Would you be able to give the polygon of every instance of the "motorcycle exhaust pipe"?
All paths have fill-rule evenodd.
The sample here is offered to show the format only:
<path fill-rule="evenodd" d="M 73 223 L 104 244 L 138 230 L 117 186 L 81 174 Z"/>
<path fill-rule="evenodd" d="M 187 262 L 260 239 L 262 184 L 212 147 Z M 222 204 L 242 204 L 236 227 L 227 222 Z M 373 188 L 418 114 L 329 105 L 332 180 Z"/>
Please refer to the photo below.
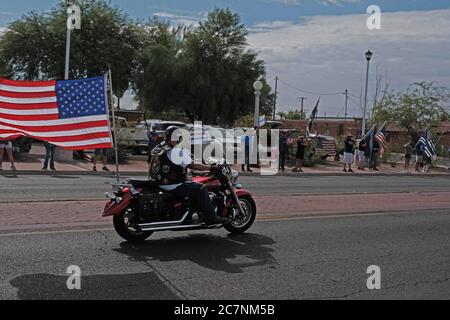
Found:
<path fill-rule="evenodd" d="M 139 224 L 139 227 L 143 230 L 149 228 L 161 227 L 170 226 L 175 226 L 179 225 L 183 223 L 187 217 L 189 213 L 189 211 L 187 211 L 180 220 L 172 221 L 166 221 L 149 223 Z"/>
<path fill-rule="evenodd" d="M 208 226 L 201 224 L 195 224 L 191 225 L 169 225 L 165 226 L 141 227 L 141 225 L 139 225 L 141 229 L 143 232 L 152 231 L 171 231 L 188 230 L 209 229 L 218 229 L 222 227 L 222 225 L 214 225 Z"/>

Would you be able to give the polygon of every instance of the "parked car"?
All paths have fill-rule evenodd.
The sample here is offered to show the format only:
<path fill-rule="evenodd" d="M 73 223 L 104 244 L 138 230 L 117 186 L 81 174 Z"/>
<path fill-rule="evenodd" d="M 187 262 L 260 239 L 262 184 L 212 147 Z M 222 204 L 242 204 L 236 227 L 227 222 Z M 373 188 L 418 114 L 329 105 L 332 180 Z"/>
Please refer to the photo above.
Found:
<path fill-rule="evenodd" d="M 117 117 L 116 122 L 117 128 L 116 132 L 118 144 L 119 147 L 124 149 L 135 154 L 140 154 L 148 151 L 148 143 L 147 130 L 146 128 L 135 126 L 137 127 L 130 126 L 125 118 Z"/>
<path fill-rule="evenodd" d="M 137 126 L 137 128 L 145 128 L 148 130 L 153 130 L 154 127 L 158 133 L 164 133 L 167 128 L 173 125 L 177 126 L 181 128 L 185 128 L 186 126 L 187 125 L 183 122 L 177 121 L 166 121 L 155 119 L 151 119 L 149 120 L 141 121 Z"/>

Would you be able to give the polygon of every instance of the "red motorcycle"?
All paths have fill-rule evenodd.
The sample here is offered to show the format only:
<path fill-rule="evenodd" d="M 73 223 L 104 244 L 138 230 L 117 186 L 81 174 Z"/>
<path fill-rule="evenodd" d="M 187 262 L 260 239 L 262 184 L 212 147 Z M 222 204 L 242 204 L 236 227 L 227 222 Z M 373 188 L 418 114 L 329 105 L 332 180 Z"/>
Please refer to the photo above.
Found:
<path fill-rule="evenodd" d="M 206 175 L 194 174 L 192 181 L 206 185 L 216 215 L 229 218 L 226 224 L 212 225 L 205 225 L 203 214 L 190 201 L 189 197 L 182 199 L 177 198 L 169 192 L 160 189 L 156 183 L 150 180 L 129 180 L 127 184 L 118 186 L 118 190 L 112 193 L 105 194 L 109 199 L 104 208 L 103 217 L 112 216 L 115 230 L 121 237 L 128 241 L 142 241 L 146 239 L 155 231 L 176 231 L 210 229 L 218 229 L 223 227 L 231 233 L 239 234 L 244 232 L 250 228 L 256 218 L 256 205 L 250 193 L 243 189 L 241 185 L 237 183 L 238 173 L 234 171 L 227 165 L 219 165 Z"/>

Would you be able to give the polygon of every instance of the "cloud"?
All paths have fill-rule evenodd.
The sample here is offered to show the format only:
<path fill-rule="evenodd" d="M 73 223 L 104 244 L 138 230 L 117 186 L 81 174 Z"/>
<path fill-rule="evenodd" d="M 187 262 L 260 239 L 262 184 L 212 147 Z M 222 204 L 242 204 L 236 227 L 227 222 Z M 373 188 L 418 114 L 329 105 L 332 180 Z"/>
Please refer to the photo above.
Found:
<path fill-rule="evenodd" d="M 382 13 L 382 30 L 369 30 L 366 26 L 367 15 L 325 16 L 306 17 L 299 23 L 282 21 L 261 23 L 254 25 L 248 39 L 250 46 L 261 52 L 260 57 L 266 61 L 269 82 L 273 84 L 272 80 L 276 75 L 293 86 L 313 92 L 338 93 L 348 88 L 353 95 L 359 96 L 364 85 L 365 65 L 364 51 L 371 49 L 374 53 L 371 76 L 371 92 L 374 86 L 375 70 L 385 76 L 393 89 L 402 90 L 412 83 L 419 81 L 436 81 L 441 85 L 450 87 L 450 54 L 450 10 L 436 10 L 434 11 L 408 12 Z M 321 101 L 321 116 L 325 110 L 329 115 L 343 114 L 344 99 L 342 95 L 323 96 Z M 304 95 L 314 100 L 317 96 L 296 91 L 280 84 L 280 106 L 285 109 L 296 107 L 298 95 Z M 352 103 L 350 113 L 360 115 L 359 107 Z"/>
<path fill-rule="evenodd" d="M 168 12 L 156 12 L 152 15 L 161 19 L 170 21 L 171 23 L 175 25 L 182 24 L 190 26 L 190 25 L 197 26 L 200 20 L 201 21 L 202 21 L 206 19 L 207 13 L 205 13 L 201 12 L 190 15 L 186 14 L 180 14 Z"/>

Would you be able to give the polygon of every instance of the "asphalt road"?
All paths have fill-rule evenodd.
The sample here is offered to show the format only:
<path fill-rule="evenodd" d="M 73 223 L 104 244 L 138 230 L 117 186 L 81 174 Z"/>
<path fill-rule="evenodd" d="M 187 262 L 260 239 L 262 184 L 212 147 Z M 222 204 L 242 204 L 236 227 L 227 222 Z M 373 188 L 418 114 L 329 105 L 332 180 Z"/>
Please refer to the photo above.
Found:
<path fill-rule="evenodd" d="M 290 194 L 337 193 L 381 193 L 385 192 L 450 191 L 450 177 L 404 176 L 310 176 L 303 177 L 297 176 L 246 177 L 242 176 L 240 180 L 244 187 L 257 195 Z M 0 176 L 0 202 L 27 201 L 98 199 L 102 199 L 105 191 L 110 191 L 112 179 L 103 177 L 89 176 L 59 176 L 28 176 L 8 177 Z"/>
<path fill-rule="evenodd" d="M 83 231 L 44 234 L 0 235 L 0 299 L 411 299 L 450 299 L 450 213 L 441 211 L 372 216 L 306 219 L 283 221 L 256 222 L 249 233 L 239 236 L 230 236 L 223 230 L 200 232 L 162 233 L 154 234 L 144 245 L 132 246 L 124 242 L 111 230 Z M 74 264 L 82 268 L 81 290 L 68 290 L 66 268 Z M 378 265 L 381 270 L 381 290 L 369 290 L 366 285 L 369 265 Z"/>

